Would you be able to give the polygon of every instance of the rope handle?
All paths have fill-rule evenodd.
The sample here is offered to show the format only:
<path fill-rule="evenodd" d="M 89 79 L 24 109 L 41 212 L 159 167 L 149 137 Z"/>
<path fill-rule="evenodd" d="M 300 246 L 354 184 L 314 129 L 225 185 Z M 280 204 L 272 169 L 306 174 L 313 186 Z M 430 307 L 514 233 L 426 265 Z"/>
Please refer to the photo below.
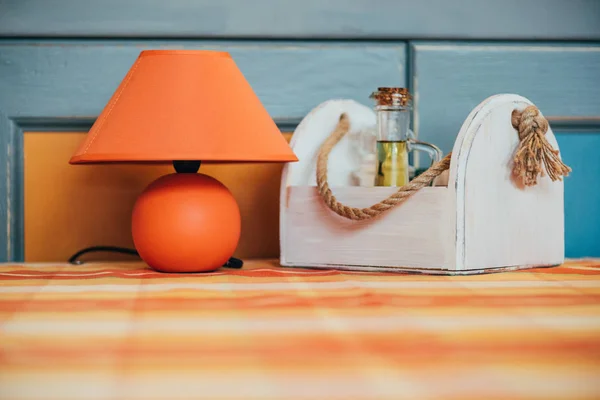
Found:
<path fill-rule="evenodd" d="M 443 159 L 433 165 L 424 172 L 383 200 L 369 207 L 363 208 L 350 207 L 338 201 L 329 186 L 327 178 L 328 168 L 328 160 L 330 152 L 348 132 L 350 125 L 348 116 L 343 113 L 335 129 L 322 145 L 318 153 L 316 174 L 317 186 L 320 195 L 327 206 L 338 215 L 353 220 L 367 220 L 375 217 L 402 203 L 421 189 L 430 185 L 432 181 L 450 167 L 452 153 L 447 154 Z M 513 174 L 521 178 L 525 186 L 534 186 L 537 182 L 537 176 L 544 173 L 541 164 L 543 163 L 548 175 L 552 181 L 561 180 L 561 176 L 567 176 L 571 169 L 562 162 L 558 154 L 558 150 L 554 150 L 545 137 L 548 127 L 548 123 L 535 106 L 529 106 L 521 112 L 514 109 L 511 118 L 512 125 L 518 130 L 520 143 L 513 160 Z"/>
<path fill-rule="evenodd" d="M 449 168 L 451 157 L 451 153 L 425 171 L 406 185 L 399 188 L 399 190 L 384 200 L 366 208 L 358 208 L 346 206 L 337 200 L 330 189 L 327 179 L 328 165 L 328 161 L 329 155 L 334 146 L 345 136 L 349 129 L 349 119 L 346 114 L 342 114 L 338 123 L 335 129 L 322 145 L 318 153 L 317 166 L 317 185 L 319 193 L 329 208 L 339 215 L 352 220 L 366 220 L 377 216 L 403 202 L 420 189 L 429 185 L 436 177 Z"/>

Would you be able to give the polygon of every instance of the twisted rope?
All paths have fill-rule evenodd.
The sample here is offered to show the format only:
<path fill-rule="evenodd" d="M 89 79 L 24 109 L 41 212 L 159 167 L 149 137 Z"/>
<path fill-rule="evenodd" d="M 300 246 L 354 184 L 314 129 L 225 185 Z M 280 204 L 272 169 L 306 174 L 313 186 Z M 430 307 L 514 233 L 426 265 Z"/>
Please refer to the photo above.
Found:
<path fill-rule="evenodd" d="M 528 106 L 522 111 L 514 110 L 511 117 L 511 122 L 514 128 L 518 130 L 520 142 L 519 146 L 514 156 L 513 174 L 521 178 L 524 186 L 532 186 L 536 184 L 538 175 L 544 176 L 544 168 L 551 181 L 562 180 L 561 176 L 567 176 L 571 172 L 571 168 L 564 164 L 559 156 L 559 151 L 552 148 L 545 136 L 549 126 L 548 122 L 541 114 L 538 108 L 534 106 Z"/>
<path fill-rule="evenodd" d="M 347 114 L 342 114 L 335 129 L 322 145 L 318 153 L 317 166 L 317 186 L 319 193 L 327 206 L 338 215 L 353 220 L 366 220 L 377 216 L 402 203 L 419 190 L 431 184 L 433 180 L 450 167 L 452 153 L 448 153 L 445 157 L 407 184 L 401 187 L 394 193 L 387 198 L 369 207 L 363 208 L 350 207 L 339 202 L 333 194 L 327 181 L 328 161 L 330 152 L 349 130 L 349 120 Z M 543 117 L 535 106 L 530 106 L 521 111 L 513 111 L 511 121 L 513 126 L 518 131 L 520 143 L 514 157 L 513 173 L 521 178 L 525 186 L 532 186 L 536 184 L 538 175 L 543 174 L 542 163 L 552 181 L 561 180 L 561 175 L 567 176 L 571 169 L 563 163 L 558 155 L 558 150 L 554 150 L 545 137 L 548 127 L 548 121 Z"/>
<path fill-rule="evenodd" d="M 425 171 L 406 185 L 399 188 L 399 190 L 384 200 L 369 207 L 365 208 L 357 208 L 347 206 L 338 201 L 332 192 L 327 181 L 328 163 L 328 158 L 331 150 L 345 135 L 349 129 L 349 120 L 346 114 L 342 114 L 339 122 L 335 129 L 322 145 L 319 151 L 317 162 L 317 185 L 319 193 L 329 208 L 339 215 L 352 220 L 365 220 L 375 217 L 388 210 L 400 204 L 422 188 L 428 186 L 436 177 L 449 168 L 451 157 L 451 153 Z"/>

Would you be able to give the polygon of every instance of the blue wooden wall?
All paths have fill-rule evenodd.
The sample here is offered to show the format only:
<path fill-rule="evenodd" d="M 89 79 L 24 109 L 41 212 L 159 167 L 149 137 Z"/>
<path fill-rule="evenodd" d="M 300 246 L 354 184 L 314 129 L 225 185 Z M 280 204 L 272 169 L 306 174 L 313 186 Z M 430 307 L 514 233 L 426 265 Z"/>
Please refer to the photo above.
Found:
<path fill-rule="evenodd" d="M 88 129 L 140 51 L 152 48 L 187 48 L 229 50 L 277 123 L 284 129 L 292 129 L 305 114 L 322 101 L 333 98 L 351 98 L 369 105 L 368 94 L 377 86 L 408 85 L 416 97 L 415 129 L 421 139 L 439 144 L 446 152 L 450 150 L 455 136 L 470 110 L 491 94 L 511 92 L 523 95 L 537 104 L 551 122 L 566 162 L 575 169 L 565 184 L 566 257 L 600 256 L 600 187 L 597 182 L 600 171 L 600 0 L 545 0 L 519 1 L 466 0 L 459 3 L 442 0 L 405 1 L 331 0 L 279 1 L 209 0 L 145 0 L 86 2 L 75 0 L 0 0 L 0 237 L 0 261 L 23 259 L 23 133 L 25 129 L 47 130 Z"/>

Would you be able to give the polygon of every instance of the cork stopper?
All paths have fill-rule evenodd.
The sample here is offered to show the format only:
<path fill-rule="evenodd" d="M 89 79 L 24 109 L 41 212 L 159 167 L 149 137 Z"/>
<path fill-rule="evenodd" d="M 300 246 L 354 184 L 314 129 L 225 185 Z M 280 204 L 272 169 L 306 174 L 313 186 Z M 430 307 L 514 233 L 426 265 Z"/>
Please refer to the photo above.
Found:
<path fill-rule="evenodd" d="M 381 106 L 405 106 L 409 105 L 412 98 L 407 88 L 393 87 L 379 87 L 376 91 L 371 94 L 370 98 L 375 99 L 376 105 Z"/>

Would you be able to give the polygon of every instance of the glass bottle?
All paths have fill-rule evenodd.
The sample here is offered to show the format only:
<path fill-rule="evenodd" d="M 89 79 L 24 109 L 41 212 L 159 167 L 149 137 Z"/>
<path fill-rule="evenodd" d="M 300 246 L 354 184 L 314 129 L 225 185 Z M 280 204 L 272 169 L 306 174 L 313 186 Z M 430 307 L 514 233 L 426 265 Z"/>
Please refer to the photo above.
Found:
<path fill-rule="evenodd" d="M 374 186 L 403 186 L 409 182 L 409 152 L 414 150 L 427 152 L 434 163 L 442 158 L 442 151 L 432 144 L 416 141 L 409 131 L 412 109 L 412 98 L 407 88 L 380 88 L 375 92 L 371 94 L 371 98 L 375 100 L 375 109 L 377 117 L 376 140 L 377 138 L 376 148 L 377 160 Z"/>

